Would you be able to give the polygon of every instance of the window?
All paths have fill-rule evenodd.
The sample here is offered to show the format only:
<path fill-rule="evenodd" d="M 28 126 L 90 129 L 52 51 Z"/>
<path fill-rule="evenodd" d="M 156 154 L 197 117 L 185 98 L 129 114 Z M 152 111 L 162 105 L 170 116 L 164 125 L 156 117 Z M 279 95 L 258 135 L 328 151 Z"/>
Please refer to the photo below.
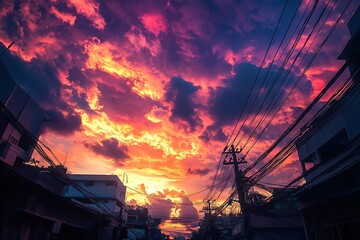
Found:
<path fill-rule="evenodd" d="M 19 144 L 18 143 L 18 140 L 14 137 L 11 135 L 8 137 L 9 142 L 15 145 Z"/>
<path fill-rule="evenodd" d="M 319 148 L 318 150 L 321 160 L 322 161 L 326 161 L 339 154 L 343 152 L 346 147 L 348 146 L 350 142 L 347 133 L 345 129 L 343 129 L 340 131 L 334 136 Z"/>
<path fill-rule="evenodd" d="M 18 143 L 18 146 L 24 150 L 24 151 L 28 151 L 30 147 L 31 143 L 30 137 L 25 134 L 23 134 L 23 136 L 22 134 Z"/>
<path fill-rule="evenodd" d="M 94 186 L 95 184 L 95 182 L 93 181 L 85 181 L 84 184 L 84 186 Z"/>

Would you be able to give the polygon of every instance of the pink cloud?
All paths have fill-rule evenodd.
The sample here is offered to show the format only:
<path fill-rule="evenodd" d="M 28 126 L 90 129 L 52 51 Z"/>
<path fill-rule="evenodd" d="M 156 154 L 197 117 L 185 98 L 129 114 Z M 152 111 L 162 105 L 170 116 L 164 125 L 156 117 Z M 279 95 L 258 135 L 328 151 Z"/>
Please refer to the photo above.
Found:
<path fill-rule="evenodd" d="M 150 52 L 152 56 L 157 56 L 159 53 L 161 49 L 161 44 L 159 40 L 157 39 L 149 39 L 141 32 L 142 31 L 134 26 L 132 26 L 131 31 L 125 34 L 125 36 L 132 45 L 133 45 L 137 52 L 139 52 L 144 49 L 148 49 Z"/>
<path fill-rule="evenodd" d="M 54 14 L 54 16 L 55 16 L 59 19 L 65 23 L 67 23 L 71 25 L 72 26 L 74 25 L 76 18 L 76 16 L 72 15 L 71 14 L 59 11 L 58 9 L 53 6 L 50 8 L 50 12 Z"/>
<path fill-rule="evenodd" d="M 167 26 L 166 22 L 164 18 L 161 14 L 145 14 L 141 16 L 140 19 L 142 23 L 147 30 L 152 33 L 157 37 L 158 37 L 161 32 L 165 32 L 167 30 Z"/>
<path fill-rule="evenodd" d="M 98 2 L 91 0 L 69 0 L 68 5 L 70 7 L 74 7 L 77 13 L 82 15 L 89 19 L 94 27 L 103 31 L 106 25 L 105 19 L 103 18 L 99 12 L 99 8 L 100 4 Z"/>

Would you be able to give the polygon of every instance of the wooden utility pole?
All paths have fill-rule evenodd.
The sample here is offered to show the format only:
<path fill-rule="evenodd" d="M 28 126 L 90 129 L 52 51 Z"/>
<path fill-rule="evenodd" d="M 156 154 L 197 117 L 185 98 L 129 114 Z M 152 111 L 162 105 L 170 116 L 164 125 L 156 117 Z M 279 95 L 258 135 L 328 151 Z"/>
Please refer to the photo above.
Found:
<path fill-rule="evenodd" d="M 252 235 L 248 210 L 247 205 L 245 199 L 245 191 L 243 183 L 244 177 L 243 173 L 242 173 L 241 169 L 239 169 L 238 165 L 247 162 L 243 159 L 238 159 L 236 155 L 237 154 L 241 152 L 241 150 L 235 149 L 234 145 L 231 145 L 230 151 L 226 152 L 226 148 L 223 154 L 232 154 L 232 159 L 231 157 L 229 162 L 224 160 L 223 164 L 225 165 L 234 164 L 235 180 L 239 200 L 244 221 L 245 233 L 246 240 L 253 240 Z"/>

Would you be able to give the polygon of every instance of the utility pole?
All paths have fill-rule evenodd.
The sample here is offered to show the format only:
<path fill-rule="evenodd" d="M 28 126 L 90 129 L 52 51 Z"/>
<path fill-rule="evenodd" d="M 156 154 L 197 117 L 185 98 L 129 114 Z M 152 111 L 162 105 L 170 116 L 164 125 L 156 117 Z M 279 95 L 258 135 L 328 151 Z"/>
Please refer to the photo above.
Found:
<path fill-rule="evenodd" d="M 237 158 L 236 154 L 240 153 L 242 149 L 238 150 L 239 149 L 235 149 L 234 145 L 231 145 L 230 151 L 226 152 L 227 149 L 224 150 L 223 154 L 231 154 L 232 156 L 228 162 L 224 160 L 223 164 L 226 165 L 234 164 L 235 180 L 239 200 L 244 221 L 245 233 L 246 240 L 253 240 L 252 235 L 248 210 L 247 205 L 245 199 L 245 191 L 243 182 L 244 178 L 244 174 L 238 166 L 240 164 L 246 163 L 247 162 L 243 159 L 245 158 L 239 159 Z"/>
<path fill-rule="evenodd" d="M 208 210 L 208 220 L 205 232 L 205 236 L 204 236 L 206 240 L 215 240 L 216 238 L 214 236 L 214 225 L 211 213 L 211 210 L 214 210 L 211 207 L 211 199 L 208 199 L 207 204 L 208 202 L 208 206 L 207 207 L 203 207 L 203 210 Z"/>

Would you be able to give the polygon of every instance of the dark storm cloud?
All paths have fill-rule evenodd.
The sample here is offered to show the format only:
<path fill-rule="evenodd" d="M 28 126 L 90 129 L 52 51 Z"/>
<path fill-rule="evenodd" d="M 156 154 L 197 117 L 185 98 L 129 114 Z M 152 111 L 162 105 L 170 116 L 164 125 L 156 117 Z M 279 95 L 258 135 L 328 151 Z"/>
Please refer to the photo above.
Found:
<path fill-rule="evenodd" d="M 113 138 L 109 138 L 111 139 L 106 139 L 99 142 L 101 143 L 84 143 L 84 145 L 88 148 L 92 150 L 96 153 L 105 157 L 109 158 L 113 160 L 115 166 L 123 166 L 125 160 L 129 158 L 128 151 L 128 147 L 125 145 L 120 145 L 117 139 Z"/>
<path fill-rule="evenodd" d="M 81 125 L 82 123 L 80 115 L 74 112 L 69 113 L 65 114 L 57 110 L 48 110 L 46 113 L 48 120 L 43 126 L 45 127 L 45 130 L 48 129 L 62 135 L 69 135 L 76 131 L 81 129 Z"/>
<path fill-rule="evenodd" d="M 214 78 L 214 76 L 225 74 L 230 72 L 232 67 L 226 62 L 222 59 L 219 59 L 219 56 L 214 53 L 213 48 L 212 42 L 205 41 L 202 39 L 194 35 L 192 39 L 185 41 L 193 48 L 191 53 L 195 55 L 193 61 L 195 65 L 195 70 L 193 74 L 198 75 L 197 71 L 201 73 L 201 75 L 205 75 L 211 78 Z M 223 33 L 219 31 L 220 35 Z"/>
<path fill-rule="evenodd" d="M 264 79 L 268 70 L 267 68 L 261 70 L 257 78 L 256 78 L 259 68 L 249 63 L 242 63 L 237 66 L 235 76 L 224 80 L 224 85 L 211 90 L 211 94 L 209 104 L 210 107 L 209 112 L 215 121 L 212 130 L 235 123 L 242 111 L 242 118 L 249 114 L 263 114 L 267 112 L 266 107 L 270 102 L 274 101 L 271 106 L 272 111 L 277 108 L 285 96 L 285 89 L 293 86 L 297 78 L 294 74 L 281 68 L 275 67 L 270 70 L 264 82 Z M 301 94 L 309 96 L 313 89 L 310 81 L 302 79 L 299 85 L 299 87 Z M 259 112 L 259 108 L 265 99 L 265 104 Z M 253 103 L 258 97 L 258 103 Z M 254 105 L 256 107 L 249 108 Z"/>
<path fill-rule="evenodd" d="M 209 104 L 209 112 L 215 121 L 214 126 L 216 127 L 220 127 L 232 124 L 237 120 L 242 109 L 245 107 L 245 112 L 249 112 L 249 103 L 245 106 L 246 101 L 249 95 L 249 99 L 253 100 L 261 89 L 260 81 L 252 88 L 253 82 L 255 78 L 258 71 L 258 67 L 249 63 L 242 63 L 237 66 L 237 71 L 235 76 L 224 80 L 224 85 L 211 90 L 211 94 Z"/>
<path fill-rule="evenodd" d="M 187 175 L 198 175 L 203 176 L 208 174 L 211 170 L 207 168 L 201 169 L 194 169 L 188 168 Z"/>
<path fill-rule="evenodd" d="M 84 110 L 88 113 L 91 114 L 95 113 L 95 111 L 91 109 L 89 104 L 87 100 L 87 94 L 84 92 L 80 93 L 79 94 L 77 90 L 73 89 L 70 91 L 72 92 L 72 96 L 71 99 L 73 103 L 76 103 L 77 107 Z"/>
<path fill-rule="evenodd" d="M 84 87 L 88 85 L 89 85 L 90 81 L 85 75 L 84 72 L 79 69 L 80 68 L 75 66 L 70 69 L 68 74 L 69 74 L 67 78 L 69 81 L 73 83 L 81 86 Z"/>
<path fill-rule="evenodd" d="M 216 126 L 213 125 L 207 126 L 203 133 L 198 137 L 204 141 L 204 142 L 209 143 L 210 140 L 213 140 L 222 142 L 226 141 L 228 137 L 224 132 L 223 128 L 217 128 Z"/>
<path fill-rule="evenodd" d="M 36 59 L 34 59 L 29 62 L 25 62 L 21 59 L 9 53 L 4 56 L 4 63 L 15 81 L 44 109 L 46 115 L 50 120 L 44 124 L 44 130 L 51 130 L 63 135 L 68 135 L 76 131 L 81 129 L 81 117 L 75 112 L 72 109 L 66 102 L 61 99 L 61 90 L 62 86 L 57 76 L 57 70 L 49 64 Z M 2 45 L 1 50 L 5 47 Z"/>
<path fill-rule="evenodd" d="M 189 131 L 194 132 L 197 126 L 202 126 L 202 121 L 199 116 L 196 110 L 199 106 L 195 101 L 196 94 L 200 89 L 200 87 L 193 85 L 193 83 L 186 81 L 179 77 L 172 77 L 166 89 L 165 99 L 173 104 L 172 113 L 170 120 L 177 123 L 179 119 L 188 123 L 190 127 Z"/>
<path fill-rule="evenodd" d="M 17 83 L 21 86 L 37 101 L 41 103 L 51 102 L 55 102 L 57 97 L 59 96 L 59 92 L 61 84 L 57 77 L 57 70 L 49 64 L 36 59 L 31 60 L 30 62 L 26 62 L 16 56 L 11 54 L 8 51 L 3 57 L 3 61 L 10 73 Z M 5 48 L 1 43 L 0 51 Z"/>
<path fill-rule="evenodd" d="M 226 134 L 224 133 L 223 129 L 218 129 L 215 134 L 213 138 L 214 140 L 221 141 L 225 141 L 227 138 Z"/>

